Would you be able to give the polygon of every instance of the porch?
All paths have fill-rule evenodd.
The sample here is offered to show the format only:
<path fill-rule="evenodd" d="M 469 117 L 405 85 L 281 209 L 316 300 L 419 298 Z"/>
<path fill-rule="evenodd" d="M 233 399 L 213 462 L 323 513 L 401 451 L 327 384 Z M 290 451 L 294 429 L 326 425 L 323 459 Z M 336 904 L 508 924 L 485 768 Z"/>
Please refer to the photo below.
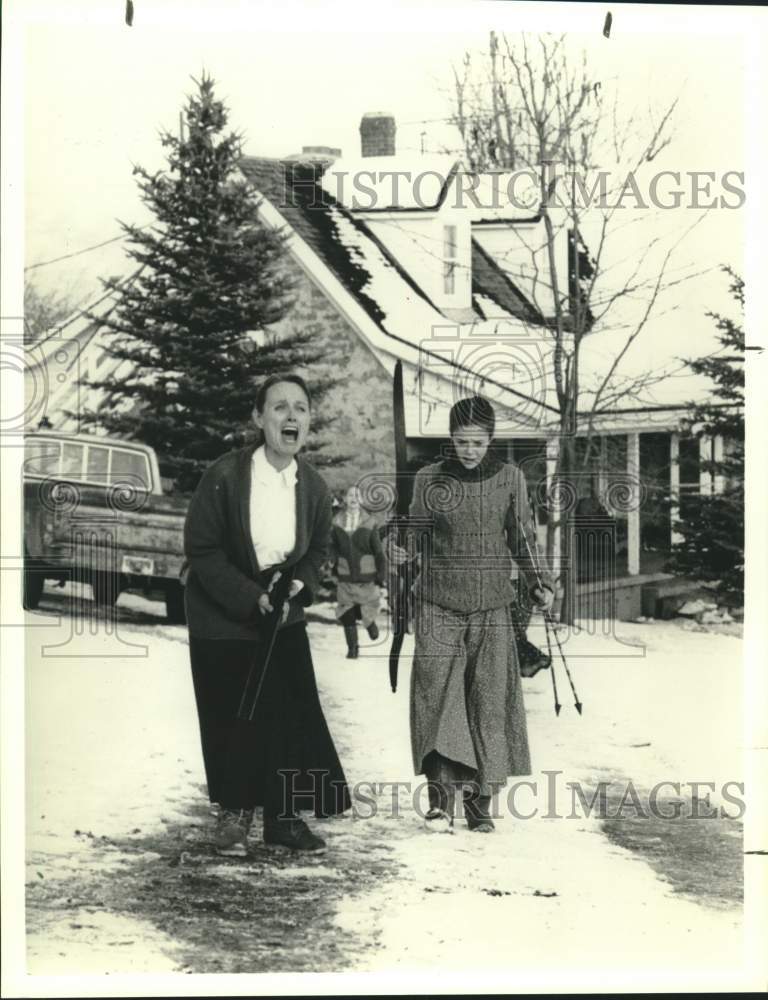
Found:
<path fill-rule="evenodd" d="M 536 515 L 539 546 L 555 574 L 569 564 L 576 568 L 576 618 L 606 618 L 669 617 L 700 585 L 665 571 L 676 536 L 672 526 L 692 494 L 719 492 L 724 486 L 706 470 L 705 462 L 722 457 L 723 439 L 695 438 L 686 433 L 684 410 L 658 408 L 651 411 L 611 415 L 610 425 L 576 437 L 576 469 L 567 483 L 556 481 L 560 437 L 506 437 L 494 443 L 501 459 L 514 461 L 525 473 Z M 414 468 L 445 454 L 447 440 L 420 438 L 408 442 Z M 566 555 L 562 543 L 564 518 L 574 523 L 573 550 Z"/>

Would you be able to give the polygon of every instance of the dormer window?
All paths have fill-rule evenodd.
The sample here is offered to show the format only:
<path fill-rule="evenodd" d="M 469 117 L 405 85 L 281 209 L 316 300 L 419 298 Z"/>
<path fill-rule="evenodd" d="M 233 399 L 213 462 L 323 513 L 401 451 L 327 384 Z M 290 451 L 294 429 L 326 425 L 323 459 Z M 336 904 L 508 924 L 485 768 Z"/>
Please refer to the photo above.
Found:
<path fill-rule="evenodd" d="M 444 292 L 447 296 L 455 294 L 456 288 L 457 246 L 457 227 L 454 225 L 446 225 L 443 228 L 444 234 L 443 274 L 444 286 Z"/>

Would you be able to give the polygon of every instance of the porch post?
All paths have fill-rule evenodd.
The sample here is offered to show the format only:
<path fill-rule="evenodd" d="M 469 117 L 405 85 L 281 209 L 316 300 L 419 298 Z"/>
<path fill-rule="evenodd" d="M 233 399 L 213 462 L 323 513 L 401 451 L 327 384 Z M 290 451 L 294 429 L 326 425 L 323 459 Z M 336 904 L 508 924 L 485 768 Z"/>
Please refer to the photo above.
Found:
<path fill-rule="evenodd" d="M 550 497 L 559 455 L 559 437 L 546 439 L 546 478 L 547 496 Z M 551 562 L 550 567 L 555 575 L 559 575 L 561 555 L 561 526 L 558 522 L 552 529 L 551 552 L 548 547 Z M 556 518 L 559 522 L 563 515 L 557 513 L 549 512 L 548 519 Z"/>
<path fill-rule="evenodd" d="M 713 453 L 712 457 L 714 462 L 722 462 L 724 457 L 724 441 L 723 436 L 718 434 L 713 439 Z M 722 494 L 725 488 L 725 478 L 722 473 L 715 472 L 713 479 L 713 492 L 716 494 Z"/>
<path fill-rule="evenodd" d="M 627 434 L 627 473 L 632 494 L 632 498 L 627 515 L 628 534 L 627 538 L 628 550 L 628 575 L 638 575 L 640 571 L 640 519 L 639 498 L 640 494 L 639 485 L 640 466 L 639 431 Z"/>
<path fill-rule="evenodd" d="M 670 433 L 670 495 L 673 502 L 670 507 L 670 538 L 671 546 L 683 542 L 683 537 L 672 529 L 672 522 L 679 519 L 679 493 L 680 479 L 679 456 L 679 441 L 680 437 L 678 432 L 674 431 Z"/>
<path fill-rule="evenodd" d="M 600 435 L 600 441 L 597 478 L 598 496 L 603 503 L 607 487 L 607 439 L 605 435 Z"/>
<path fill-rule="evenodd" d="M 703 468 L 703 464 L 712 460 L 712 438 L 703 434 L 699 440 L 699 456 L 700 466 L 699 479 L 700 491 L 702 495 L 711 495 L 713 491 L 713 477 L 711 472 Z"/>

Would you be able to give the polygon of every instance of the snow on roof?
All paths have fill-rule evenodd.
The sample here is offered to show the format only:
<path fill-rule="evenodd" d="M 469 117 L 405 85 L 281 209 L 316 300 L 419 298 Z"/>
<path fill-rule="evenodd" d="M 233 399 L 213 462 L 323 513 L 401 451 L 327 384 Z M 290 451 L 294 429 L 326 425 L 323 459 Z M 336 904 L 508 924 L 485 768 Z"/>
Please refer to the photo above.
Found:
<path fill-rule="evenodd" d="M 583 430 L 594 409 L 594 428 L 619 433 L 623 427 L 658 429 L 677 426 L 680 419 L 689 411 L 691 403 L 712 399 L 712 382 L 705 377 L 694 374 L 679 358 L 673 357 L 662 342 L 670 337 L 668 328 L 662 323 L 656 332 L 644 331 L 632 345 L 615 372 L 608 378 L 612 363 L 626 342 L 627 334 L 620 335 L 615 331 L 588 334 L 581 343 L 579 361 L 579 424 Z M 546 374 L 546 403 L 556 407 L 556 387 L 554 375 L 554 334 L 542 328 L 540 342 L 543 369 Z M 572 338 L 566 334 L 565 349 L 572 350 Z M 551 428 L 558 422 L 548 415 L 547 421 Z"/>
<path fill-rule="evenodd" d="M 457 178 L 457 196 L 470 212 L 474 224 L 515 221 L 535 221 L 538 217 L 540 202 L 539 180 L 530 171 L 497 171 L 475 174 L 462 172 Z"/>
<path fill-rule="evenodd" d="M 509 358 L 499 347 L 499 321 L 454 323 L 441 313 L 360 218 L 326 194 L 322 201 L 313 189 L 319 174 L 314 166 L 248 157 L 240 163 L 243 173 L 319 259 L 358 302 L 372 321 L 363 333 L 370 346 L 392 368 L 396 358 L 434 375 L 442 387 L 435 395 L 453 399 L 456 383 L 474 386 L 500 405 L 521 409 L 521 422 L 539 422 L 539 386 L 531 396 L 525 391 L 531 380 L 526 378 L 522 389 L 499 375 L 499 365 Z M 497 296 L 516 309 L 518 301 L 508 283 L 491 279 L 491 269 L 486 267 L 483 289 L 495 300 Z M 528 339 L 529 325 L 513 316 L 505 321 L 515 335 Z M 479 344 L 491 354 L 478 360 Z"/>
<path fill-rule="evenodd" d="M 510 408 L 522 408 L 532 420 L 531 411 L 538 409 L 544 387 L 539 377 L 542 371 L 539 348 L 539 336 L 531 337 L 528 324 L 516 317 L 468 323 L 451 323 L 426 299 L 410 288 L 380 245 L 372 239 L 366 227 L 336 205 L 328 210 L 340 244 L 346 248 L 353 262 L 368 275 L 361 291 L 376 302 L 381 312 L 378 326 L 406 349 L 404 359 L 416 362 L 443 380 L 471 385 L 488 397 Z M 403 354 L 382 338 L 378 344 L 389 353 Z"/>
<path fill-rule="evenodd" d="M 477 323 L 453 323 L 442 314 L 373 234 L 362 217 L 336 202 L 327 191 L 323 206 L 305 185 L 295 189 L 298 197 L 280 202 L 276 195 L 286 192 L 285 163 L 247 157 L 242 168 L 263 196 L 275 198 L 271 203 L 370 315 L 377 329 L 369 331 L 371 345 L 378 353 L 436 373 L 444 388 L 422 389 L 422 397 L 435 412 L 441 412 L 440 395 L 446 393 L 445 382 L 467 386 L 490 397 L 496 405 L 519 411 L 522 424 L 556 423 L 558 407 L 554 374 L 554 335 L 478 240 L 473 240 L 473 298 L 479 307 Z M 600 401 L 601 406 L 642 411 L 648 407 L 665 405 L 683 410 L 690 399 L 708 395 L 709 384 L 682 371 L 660 383 L 648 377 L 648 339 L 632 348 Z M 592 333 L 584 339 L 581 349 L 580 378 L 580 412 L 591 408 L 594 392 L 620 349 L 613 334 Z M 654 341 L 650 352 L 660 358 L 668 356 L 668 338 Z M 403 162 L 395 157 L 365 158 L 370 163 L 386 162 L 390 171 Z M 418 419 L 422 434 L 428 431 L 422 413 Z"/>
<path fill-rule="evenodd" d="M 351 211 L 404 211 L 435 210 L 442 204 L 458 166 L 457 158 L 451 154 L 424 154 L 410 157 L 401 156 L 351 157 L 338 159 L 324 171 L 320 182 L 323 189 L 333 200 Z"/>

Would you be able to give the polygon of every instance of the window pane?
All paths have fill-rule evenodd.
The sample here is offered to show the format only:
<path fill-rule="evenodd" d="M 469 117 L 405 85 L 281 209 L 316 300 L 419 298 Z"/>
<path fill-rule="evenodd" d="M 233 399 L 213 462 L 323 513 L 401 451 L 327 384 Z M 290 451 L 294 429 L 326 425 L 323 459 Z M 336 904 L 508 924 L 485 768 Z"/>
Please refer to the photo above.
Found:
<path fill-rule="evenodd" d="M 136 488 L 142 488 L 149 491 L 151 484 L 151 480 L 147 458 L 144 454 L 133 451 L 115 449 L 112 453 L 110 480 L 112 484 L 123 482 Z"/>
<path fill-rule="evenodd" d="M 444 227 L 444 257 L 447 259 L 455 259 L 457 254 L 456 241 L 456 225 L 449 225 Z"/>
<path fill-rule="evenodd" d="M 83 444 L 64 443 L 63 447 L 62 468 L 61 476 L 72 478 L 82 478 L 84 450 Z"/>
<path fill-rule="evenodd" d="M 444 294 L 455 294 L 455 264 L 451 262 L 445 262 L 444 267 Z"/>
<path fill-rule="evenodd" d="M 59 471 L 59 462 L 61 447 L 59 442 L 49 441 L 27 441 L 26 450 L 25 470 L 28 474 L 46 476 L 57 476 Z"/>
<path fill-rule="evenodd" d="M 699 455 L 699 443 L 698 439 L 692 438 L 681 438 L 679 444 L 679 478 L 681 484 L 688 483 L 699 483 L 700 466 Z"/>
<path fill-rule="evenodd" d="M 103 483 L 107 482 L 108 465 L 109 461 L 109 449 L 105 447 L 101 447 L 89 446 L 87 460 L 87 473 L 86 478 L 92 481 Z"/>

